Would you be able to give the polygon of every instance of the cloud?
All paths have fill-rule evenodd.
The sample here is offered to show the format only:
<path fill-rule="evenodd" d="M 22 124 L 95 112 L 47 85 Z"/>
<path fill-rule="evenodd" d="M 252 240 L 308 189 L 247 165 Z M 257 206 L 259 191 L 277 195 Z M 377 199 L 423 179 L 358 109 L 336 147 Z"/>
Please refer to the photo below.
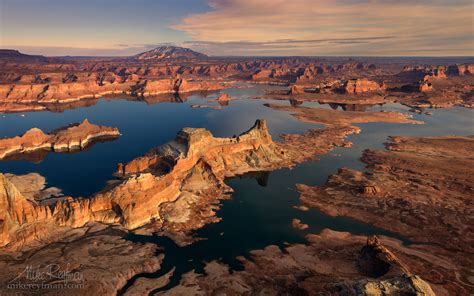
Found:
<path fill-rule="evenodd" d="M 474 46 L 473 19 L 472 14 L 473 4 L 472 0 L 414 0 L 292 0 L 208 0 L 212 11 L 190 15 L 171 27 L 184 32 L 194 40 L 187 43 L 194 48 L 201 49 L 211 54 L 219 53 L 250 54 L 262 53 L 288 55 L 369 55 L 410 55 L 414 53 L 426 55 L 472 55 Z"/>

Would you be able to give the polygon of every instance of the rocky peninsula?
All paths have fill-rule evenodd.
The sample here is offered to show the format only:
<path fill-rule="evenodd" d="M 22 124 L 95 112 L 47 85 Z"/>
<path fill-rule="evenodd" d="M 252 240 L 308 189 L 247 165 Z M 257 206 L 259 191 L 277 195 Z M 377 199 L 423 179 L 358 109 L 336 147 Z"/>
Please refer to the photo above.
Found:
<path fill-rule="evenodd" d="M 123 177 L 121 181 L 88 198 L 61 196 L 53 201 L 39 198 L 52 190 L 43 186 L 40 179 L 0 174 L 1 240 L 2 250 L 0 263 L 10 267 L 5 269 L 11 274 L 23 267 L 26 262 L 33 264 L 45 264 L 43 253 L 52 255 L 61 252 L 61 266 L 71 263 L 78 270 L 86 272 L 90 278 L 101 272 L 98 265 L 87 261 L 88 256 L 70 257 L 65 253 L 97 252 L 106 256 L 113 266 L 121 269 L 110 268 L 110 277 L 101 273 L 107 280 L 87 284 L 89 289 L 99 291 L 107 289 L 116 290 L 126 283 L 122 281 L 138 273 L 158 270 L 160 259 L 154 256 L 156 246 L 135 244 L 122 240 L 127 230 L 139 233 L 159 233 L 170 237 L 183 246 L 193 241 L 191 231 L 211 222 L 220 220 L 215 215 L 220 199 L 227 198 L 232 189 L 224 183 L 224 178 L 253 171 L 271 170 L 279 167 L 290 166 L 314 156 L 313 153 L 325 152 L 336 146 L 345 145 L 346 130 L 321 130 L 320 134 L 327 133 L 326 137 L 316 138 L 322 145 L 301 156 L 297 144 L 303 137 L 278 143 L 273 142 L 264 120 L 257 120 L 252 128 L 239 136 L 228 138 L 216 138 L 206 129 L 186 128 L 178 133 L 176 139 L 151 151 L 146 155 L 119 166 L 117 174 Z M 109 247 L 103 244 L 104 240 L 111 242 L 118 253 L 117 245 L 129 252 L 120 260 L 113 260 L 113 256 L 106 251 Z M 21 184 L 26 184 L 34 179 L 36 189 Z M 138 261 L 133 257 L 132 253 L 140 257 Z M 94 245 L 85 251 L 85 245 Z M 25 251 L 35 255 L 23 255 Z M 4 280 L 11 280 L 6 274 Z"/>
<path fill-rule="evenodd" d="M 457 106 L 472 107 L 474 67 L 468 58 L 439 65 L 432 60 L 390 59 L 237 57 L 215 58 L 173 46 L 163 46 L 135 56 L 115 58 L 49 58 L 23 55 L 15 51 L 0 51 L 0 112 L 52 111 L 57 112 L 96 104 L 104 96 L 154 104 L 162 102 L 183 102 L 195 92 L 213 93 L 225 88 L 259 84 L 251 94 L 258 98 L 288 100 L 287 105 L 270 102 L 254 114 L 273 112 L 279 124 L 292 121 L 288 114 L 303 122 L 321 124 L 322 128 L 310 129 L 295 135 L 291 124 L 285 125 L 281 141 L 274 141 L 264 120 L 260 119 L 247 131 L 231 137 L 217 137 L 205 128 L 181 128 L 174 139 L 150 150 L 151 125 L 130 130 L 149 133 L 139 157 L 119 154 L 114 178 L 103 189 L 89 196 L 67 196 L 61 189 L 48 186 L 45 176 L 28 171 L 21 174 L 0 173 L 0 294 L 11 292 L 9 286 L 32 282 L 23 276 L 30 267 L 42 273 L 53 263 L 55 270 L 80 275 L 74 279 L 72 295 L 138 295 L 158 292 L 165 295 L 256 294 L 428 295 L 467 295 L 474 286 L 472 269 L 473 235 L 472 230 L 473 136 L 424 138 L 391 137 L 386 150 L 366 150 L 361 158 L 368 166 L 364 171 L 342 168 L 322 186 L 297 185 L 301 204 L 288 204 L 289 209 L 297 208 L 310 215 L 343 216 L 352 234 L 326 229 L 316 235 L 311 217 L 293 212 L 283 223 L 291 234 L 290 244 L 279 238 L 263 244 L 257 241 L 238 250 L 240 267 L 235 269 L 227 258 L 215 256 L 201 260 L 193 254 L 187 263 L 165 260 L 188 247 L 200 247 L 199 242 L 214 235 L 202 235 L 198 230 L 209 224 L 221 221 L 217 211 L 233 192 L 231 177 L 266 173 L 257 183 L 268 188 L 269 172 L 298 165 L 328 153 L 336 147 L 352 147 L 347 137 L 362 130 L 353 124 L 378 122 L 408 124 L 422 124 L 403 113 L 366 111 L 371 105 L 397 102 L 417 110 Z M 34 127 L 19 137 L 0 139 L 0 159 L 20 159 L 35 152 L 39 154 L 84 149 L 95 141 L 119 137 L 117 128 L 95 125 L 85 121 L 47 133 Z M 210 105 L 190 105 L 196 108 L 222 108 L 237 98 L 221 93 Z M 328 103 L 332 109 L 302 106 L 306 102 Z M 51 286 L 39 292 L 51 295 L 65 294 Z M 227 240 L 228 228 L 215 235 L 220 242 Z M 395 237 L 358 235 L 353 233 L 386 233 Z M 234 107 L 209 114 L 224 115 L 237 111 Z M 260 85 L 274 85 L 264 96 Z M 337 157 L 345 155 L 335 153 L 323 159 L 330 162 Z M 278 201 L 264 207 L 264 213 L 270 212 Z M 238 219 L 245 219 L 246 212 L 238 212 Z M 44 283 L 53 285 L 58 282 L 51 278 Z M 306 172 L 306 163 L 295 169 Z M 286 187 L 293 191 L 294 181 Z M 244 238 L 238 233 L 238 244 Z M 356 221 L 368 223 L 361 227 Z M 16 287 L 13 292 L 25 292 Z"/>
<path fill-rule="evenodd" d="M 445 137 L 427 138 L 393 137 L 386 145 L 388 151 L 374 150 L 365 150 L 362 160 L 367 163 L 369 171 L 363 172 L 342 168 L 337 174 L 330 177 L 326 185 L 319 187 L 306 186 L 301 184 L 297 186 L 301 194 L 301 200 L 304 205 L 315 208 L 332 216 L 347 216 L 400 234 L 414 241 L 425 244 L 416 247 L 428 257 L 434 255 L 443 257 L 443 267 L 436 268 L 436 275 L 430 274 L 433 268 L 429 266 L 421 266 L 419 274 L 427 274 L 426 279 L 443 287 L 445 294 L 464 294 L 472 288 L 471 258 L 474 235 L 469 226 L 474 224 L 472 209 L 474 163 L 472 157 L 474 150 L 474 136 L 467 137 Z M 431 260 L 433 265 L 437 260 Z"/>
<path fill-rule="evenodd" d="M 71 151 L 83 149 L 95 141 L 119 137 L 121 132 L 116 128 L 91 124 L 86 118 L 82 123 L 76 123 L 60 129 L 55 130 L 47 134 L 37 128 L 33 128 L 29 130 L 22 135 L 17 137 L 0 139 L 0 159 L 2 159 L 17 154 L 31 153 L 40 150 L 49 150 L 57 152 Z"/>
<path fill-rule="evenodd" d="M 391 123 L 414 124 L 423 124 L 423 122 L 414 120 L 408 116 L 398 112 L 374 112 L 352 111 L 348 111 L 342 112 L 334 110 L 312 107 L 292 106 L 288 106 L 276 104 L 265 104 L 265 106 L 277 110 L 289 112 L 299 120 L 306 122 L 323 124 L 327 126 L 341 126 L 350 125 L 354 123 L 382 122 Z"/>
<path fill-rule="evenodd" d="M 185 128 L 179 132 L 176 139 L 151 151 L 147 155 L 138 158 L 126 164 L 120 164 L 117 174 L 123 178 L 121 182 L 88 198 L 71 198 L 65 197 L 52 206 L 47 206 L 30 202 L 8 179 L 2 178 L 4 188 L 12 188 L 2 193 L 4 205 L 1 241 L 3 246 L 15 249 L 21 248 L 34 242 L 35 238 L 40 237 L 46 242 L 53 226 L 78 228 L 92 222 L 119 225 L 128 230 L 143 228 L 139 231 L 171 233 L 179 240 L 180 234 L 184 239 L 187 233 L 207 223 L 216 221 L 215 212 L 219 199 L 225 198 L 231 190 L 224 182 L 225 178 L 254 171 L 272 170 L 282 167 L 289 167 L 312 157 L 317 153 L 325 153 L 336 146 L 348 146 L 344 138 L 350 133 L 358 131 L 351 128 L 343 128 L 309 131 L 321 135 L 312 139 L 321 145 L 312 145 L 313 149 L 307 149 L 304 154 L 299 151 L 300 147 L 313 137 L 289 137 L 281 143 L 273 142 L 264 120 L 258 120 L 249 131 L 233 138 L 216 138 L 206 129 Z"/>
<path fill-rule="evenodd" d="M 472 97 L 474 86 L 474 65 L 468 62 L 442 65 L 431 62 L 427 65 L 408 60 L 395 60 L 382 63 L 373 61 L 357 61 L 341 58 L 329 60 L 314 58 L 260 58 L 214 59 L 188 49 L 170 46 L 164 46 L 136 55 L 119 59 L 95 58 L 88 59 L 76 58 L 66 60 L 24 55 L 18 52 L 0 55 L 0 112 L 18 112 L 46 110 L 53 104 L 66 104 L 108 96 L 124 95 L 138 98 L 160 94 L 180 94 L 198 91 L 210 91 L 235 86 L 237 82 L 288 86 L 286 90 L 271 93 L 264 97 L 288 100 L 313 101 L 333 103 L 372 104 L 392 102 L 399 102 L 414 108 L 442 108 L 456 105 L 468 107 L 473 107 Z M 224 98 L 217 102 L 225 105 L 229 102 Z"/>
<path fill-rule="evenodd" d="M 89 74 L 76 77 L 73 81 L 40 83 L 32 84 L 25 83 L 21 84 L 17 83 L 13 84 L 0 84 L 0 111 L 7 112 L 37 111 L 46 109 L 51 105 L 69 104 L 80 101 L 88 100 L 105 96 L 118 95 L 123 94 L 138 98 L 168 94 L 176 94 L 200 91 L 211 91 L 226 88 L 223 84 L 216 82 L 191 79 L 174 78 L 160 79 L 139 79 L 134 76 L 126 78 L 123 78 L 112 73 L 105 77 L 98 74 Z"/>

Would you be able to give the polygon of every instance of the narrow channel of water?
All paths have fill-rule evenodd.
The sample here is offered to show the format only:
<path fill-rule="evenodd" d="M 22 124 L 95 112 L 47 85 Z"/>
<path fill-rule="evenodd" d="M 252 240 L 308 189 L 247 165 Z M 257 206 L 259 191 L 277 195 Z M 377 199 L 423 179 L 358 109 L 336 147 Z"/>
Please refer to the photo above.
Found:
<path fill-rule="evenodd" d="M 220 260 L 238 271 L 241 267 L 235 256 L 248 256 L 250 250 L 260 249 L 272 244 L 282 247 L 289 243 L 304 243 L 306 234 L 317 233 L 326 228 L 365 235 L 380 234 L 397 238 L 406 243 L 411 243 L 399 235 L 344 217 L 330 217 L 313 209 L 303 212 L 293 207 L 300 204 L 294 184 L 323 185 L 329 176 L 343 166 L 363 171 L 365 165 L 358 160 L 364 149 L 383 149 L 383 143 L 392 135 L 425 136 L 458 135 L 474 134 L 474 110 L 456 107 L 448 109 L 431 110 L 432 115 L 410 113 L 415 119 L 425 121 L 424 125 L 372 123 L 359 124 L 363 133 L 348 137 L 355 145 L 351 148 L 339 148 L 321 157 L 319 161 L 309 161 L 294 168 L 233 178 L 226 181 L 234 190 L 231 200 L 224 201 L 218 214 L 223 220 L 219 223 L 208 225 L 195 233 L 204 239 L 186 247 L 180 248 L 167 238 L 156 236 L 144 236 L 131 234 L 126 238 L 134 241 L 155 243 L 164 248 L 165 260 L 160 271 L 153 274 L 142 274 L 131 279 L 125 288 L 129 287 L 139 277 L 159 277 L 176 266 L 175 274 L 166 289 L 179 283 L 182 274 L 194 269 L 198 272 L 203 272 L 204 261 Z M 266 118 L 271 134 L 277 140 L 280 133 L 301 133 L 310 128 L 317 128 L 321 125 L 301 123 L 288 113 L 264 107 L 262 103 L 290 104 L 283 101 L 261 100 L 245 100 L 231 101 L 229 106 L 219 110 L 190 108 L 194 104 L 210 104 L 206 101 L 216 99 L 217 93 L 206 98 L 196 95 L 181 103 L 162 103 L 150 106 L 142 102 L 119 100 L 101 100 L 94 106 L 69 110 L 62 113 L 40 112 L 21 114 L 11 114 L 0 116 L 0 136 L 11 136 L 20 134 L 34 126 L 47 131 L 88 118 L 92 123 L 118 127 L 123 135 L 115 141 L 97 144 L 86 151 L 73 154 L 49 153 L 41 163 L 34 163 L 24 160 L 0 161 L 0 172 L 19 174 L 37 172 L 46 177 L 49 185 L 63 189 L 65 194 L 73 196 L 88 196 L 102 189 L 115 171 L 117 162 L 126 162 L 145 153 L 151 148 L 173 139 L 177 131 L 184 127 L 204 127 L 212 131 L 215 136 L 231 136 L 247 130 L 257 118 Z M 232 89 L 223 91 L 235 97 L 249 98 L 262 93 L 263 88 L 258 86 L 254 88 Z M 391 110 L 408 113 L 409 108 L 398 104 L 369 107 L 370 111 Z M 311 226 L 304 231 L 293 228 L 290 223 L 294 217 Z M 326 108 L 331 106 L 315 103 L 307 103 L 303 105 Z"/>
<path fill-rule="evenodd" d="M 364 149 L 384 149 L 383 144 L 389 135 L 424 136 L 451 135 L 464 135 L 474 133 L 472 122 L 472 111 L 460 108 L 453 108 L 444 110 L 433 110 L 434 115 L 413 115 L 415 119 L 426 121 L 426 125 L 413 125 L 376 123 L 360 124 L 363 133 L 349 137 L 354 144 L 353 148 L 337 148 L 329 154 L 321 157 L 319 161 L 306 162 L 293 169 L 282 169 L 277 171 L 238 177 L 227 180 L 227 184 L 235 190 L 231 200 L 224 201 L 222 207 L 218 214 L 223 220 L 218 223 L 209 225 L 196 232 L 196 236 L 206 239 L 182 248 L 178 247 L 169 239 L 156 236 L 142 236 L 131 234 L 128 238 L 133 241 L 154 243 L 165 247 L 165 260 L 161 270 L 156 273 L 138 275 L 130 280 L 124 289 L 128 289 L 138 277 L 157 278 L 176 268 L 175 272 L 169 284 L 153 293 L 168 289 L 178 284 L 183 274 L 192 270 L 203 274 L 204 262 L 218 260 L 227 264 L 234 270 L 242 269 L 236 256 L 248 256 L 250 251 L 272 245 L 283 247 L 287 244 L 306 243 L 305 236 L 311 233 L 318 233 L 327 228 L 338 231 L 346 231 L 354 234 L 367 235 L 377 234 L 392 237 L 409 244 L 413 242 L 400 235 L 345 217 L 331 217 L 313 209 L 306 212 L 295 209 L 299 204 L 299 195 L 296 191 L 295 184 L 302 183 L 309 185 L 323 185 L 331 174 L 335 174 L 341 166 L 364 171 L 365 166 L 359 159 Z M 290 223 L 294 217 L 311 226 L 304 231 L 293 228 Z M 384 110 L 408 111 L 407 107 L 396 104 L 386 105 Z"/>

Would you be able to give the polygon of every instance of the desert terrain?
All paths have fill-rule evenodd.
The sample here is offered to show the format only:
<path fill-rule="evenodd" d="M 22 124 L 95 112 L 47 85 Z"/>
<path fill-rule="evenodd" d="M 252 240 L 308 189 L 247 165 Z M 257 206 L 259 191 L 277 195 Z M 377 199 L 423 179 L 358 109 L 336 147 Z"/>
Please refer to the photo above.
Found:
<path fill-rule="evenodd" d="M 114 57 L 50 57 L 24 54 L 15 50 L 0 49 L 0 126 L 5 127 L 0 136 L 0 295 L 65 295 L 54 285 L 68 283 L 70 295 L 469 295 L 474 289 L 473 255 L 474 139 L 474 60 L 470 58 L 419 58 L 213 57 L 182 47 L 163 46 L 134 56 Z M 243 238 L 226 246 L 226 236 L 252 220 L 253 210 L 239 195 L 252 185 L 272 189 L 279 174 L 293 174 L 299 181 L 287 178 L 289 191 L 278 190 L 262 215 L 282 212 L 303 217 L 281 218 L 288 241 L 269 225 L 259 239 Z M 216 243 L 220 256 L 202 250 L 206 243 Z M 241 200 L 243 211 L 237 213 L 227 210 Z M 255 203 L 264 197 L 247 189 Z M 277 201 L 291 193 L 291 205 Z M 307 217 L 329 221 L 324 227 Z M 30 125 L 52 119 L 43 127 Z M 226 231 L 211 232 L 222 224 Z M 261 225 L 253 224 L 257 235 Z"/>

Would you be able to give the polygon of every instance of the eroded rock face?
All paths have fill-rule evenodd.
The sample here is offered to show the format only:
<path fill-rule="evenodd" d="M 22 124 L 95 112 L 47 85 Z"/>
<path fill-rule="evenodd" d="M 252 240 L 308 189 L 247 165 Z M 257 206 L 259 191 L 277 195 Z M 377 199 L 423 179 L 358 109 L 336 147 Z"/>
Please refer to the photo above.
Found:
<path fill-rule="evenodd" d="M 326 229 L 319 235 L 307 235 L 308 245 L 297 244 L 288 246 L 283 250 L 276 246 L 269 246 L 262 250 L 251 251 L 250 259 L 238 258 L 244 266 L 244 270 L 231 272 L 228 266 L 216 261 L 208 262 L 205 268 L 206 275 L 202 275 L 192 272 L 185 274 L 179 285 L 161 294 L 164 295 L 214 295 L 218 294 L 237 295 L 410 295 L 435 295 L 429 284 L 403 267 L 403 260 L 413 255 L 410 249 L 402 246 L 393 239 L 383 238 L 390 246 L 386 247 L 379 241 L 377 245 L 369 244 L 364 245 L 364 237 L 333 231 Z M 369 277 L 356 265 L 361 248 L 370 251 L 377 256 L 387 258 L 387 270 L 376 277 Z M 392 253 L 389 248 L 396 249 L 397 255 Z"/>
<path fill-rule="evenodd" d="M 304 72 L 287 91 L 268 93 L 265 97 L 273 99 L 322 102 L 327 103 L 361 105 L 397 102 L 415 108 L 444 108 L 454 106 L 461 106 L 470 108 L 474 106 L 473 95 L 474 80 L 472 74 L 472 64 L 459 64 L 444 66 L 407 66 L 401 71 L 397 72 L 388 65 L 375 69 L 368 69 L 356 67 L 356 71 L 346 69 L 341 72 L 337 70 L 329 72 L 320 67 L 316 67 L 313 69 L 307 68 Z"/>
<path fill-rule="evenodd" d="M 465 85 L 472 88 L 474 64 L 438 65 L 425 66 L 408 65 L 401 71 L 401 65 L 395 61 L 376 65 L 369 63 L 350 60 L 326 61 L 308 58 L 279 58 L 230 60 L 199 57 L 199 54 L 186 49 L 169 47 L 161 47 L 138 56 L 118 59 L 86 59 L 65 61 L 50 59 L 40 62 L 33 59 L 22 61 L 16 60 L 0 59 L 0 112 L 14 112 L 46 110 L 49 104 L 63 104 L 98 98 L 105 95 L 128 94 L 139 97 L 166 93 L 182 93 L 200 90 L 212 90 L 226 88 L 219 83 L 233 83 L 237 81 L 249 81 L 256 83 L 291 86 L 284 95 L 300 100 L 327 100 L 326 95 L 334 95 L 335 103 L 350 99 L 355 103 L 362 99 L 366 103 L 387 102 L 395 100 L 411 106 L 429 99 L 434 93 L 433 105 L 442 107 L 454 105 L 473 106 L 471 90 L 464 90 Z M 426 76 L 429 80 L 435 91 L 430 91 L 428 97 L 429 84 L 423 83 Z"/>
<path fill-rule="evenodd" d="M 465 294 L 470 289 L 473 274 L 469 267 L 473 264 L 470 255 L 473 251 L 474 234 L 470 226 L 474 225 L 472 197 L 474 193 L 473 189 L 474 163 L 471 156 L 474 151 L 474 136 L 462 137 L 415 138 L 407 137 L 393 137 L 387 145 L 388 151 L 370 150 L 365 151 L 362 160 L 368 164 L 369 172 L 360 172 L 345 168 L 340 169 L 337 175 L 332 175 L 325 186 L 317 187 L 302 185 L 297 186 L 304 204 L 318 209 L 332 216 L 348 216 L 403 235 L 414 241 L 433 244 L 437 246 L 436 250 L 426 250 L 426 257 L 430 254 L 442 254 L 448 261 L 443 268 L 436 270 L 445 281 L 444 287 L 455 294 Z M 443 282 L 432 277 L 431 281 Z"/>
<path fill-rule="evenodd" d="M 40 248 L 21 253 L 4 250 L 0 250 L 0 295 L 31 295 L 36 293 L 43 295 L 62 295 L 66 294 L 77 295 L 115 295 L 126 283 L 130 278 L 137 274 L 157 271 L 160 267 L 164 254 L 157 254 L 157 246 L 153 244 L 147 244 L 133 243 L 124 239 L 125 233 L 116 228 L 95 224 L 90 224 L 83 228 L 71 229 L 64 228 L 58 234 L 58 241 L 50 244 L 45 240 Z M 39 289 L 29 288 L 28 285 L 36 285 L 40 285 Z M 42 279 L 35 278 L 32 274 L 42 274 Z M 57 230 L 53 226 L 49 231 L 53 233 Z"/>
<path fill-rule="evenodd" d="M 4 176 L 7 180 L 13 184 L 16 189 L 20 192 L 22 196 L 31 201 L 45 202 L 49 202 L 53 198 L 58 198 L 62 196 L 61 189 L 54 187 L 50 187 L 46 188 L 46 179 L 42 176 L 37 173 L 27 173 L 29 174 L 22 175 L 4 174 Z"/>
<path fill-rule="evenodd" d="M 355 79 L 351 80 L 346 81 L 345 90 L 348 94 L 357 94 L 361 93 L 370 92 L 382 91 L 383 89 L 382 85 L 380 83 L 366 79 Z"/>
<path fill-rule="evenodd" d="M 131 87 L 130 93 L 135 96 L 144 97 L 157 95 L 169 93 L 182 93 L 207 90 L 206 91 L 218 90 L 224 88 L 222 84 L 214 82 L 203 81 L 189 80 L 178 78 L 172 78 L 170 79 L 152 80 L 148 80 L 140 81 L 135 85 Z"/>
<path fill-rule="evenodd" d="M 12 248 L 19 248 L 30 243 L 37 237 L 47 236 L 47 229 L 52 225 L 67 227 L 81 227 L 91 222 L 100 222 L 108 224 L 117 224 L 129 230 L 145 227 L 143 231 L 177 233 L 187 233 L 208 223 L 218 221 L 214 212 L 218 207 L 219 200 L 225 198 L 230 189 L 224 182 L 224 178 L 255 171 L 267 171 L 283 167 L 289 167 L 308 159 L 319 153 L 325 153 L 336 146 L 347 146 L 344 138 L 355 130 L 349 127 L 308 131 L 315 134 L 297 137 L 288 137 L 281 143 L 273 143 L 264 120 L 257 120 L 252 128 L 239 136 L 228 138 L 216 138 L 207 130 L 200 128 L 185 128 L 179 132 L 175 140 L 152 150 L 147 154 L 119 167 L 118 174 L 123 177 L 122 182 L 89 198 L 63 198 L 48 207 L 26 199 L 8 179 L 2 178 L 4 190 L 0 195 L 4 202 L 0 204 L 3 215 L 1 243 Z M 310 145 L 311 149 L 300 150 L 303 145 Z"/>
<path fill-rule="evenodd" d="M 94 141 L 119 137 L 121 132 L 116 128 L 91 124 L 86 118 L 81 124 L 74 124 L 67 127 L 56 130 L 48 134 L 37 128 L 33 128 L 29 130 L 21 136 L 9 138 L 0 139 L 0 159 L 10 156 L 14 154 L 29 153 L 39 150 L 68 151 L 82 149 Z"/>
<path fill-rule="evenodd" d="M 236 98 L 234 98 L 229 95 L 225 93 L 223 93 L 218 96 L 216 100 L 217 100 L 217 102 L 221 104 L 222 102 L 223 104 L 227 103 L 232 100 L 236 100 Z"/>
<path fill-rule="evenodd" d="M 92 73 L 86 76 L 84 73 L 78 79 L 73 73 L 63 74 L 57 78 L 58 82 L 50 82 L 51 77 L 40 81 L 36 78 L 31 82 L 8 84 L 0 84 L 0 100 L 5 106 L 0 109 L 5 112 L 16 112 L 23 110 L 41 110 L 52 104 L 63 104 L 96 98 L 104 95 L 125 94 L 129 94 L 133 96 L 142 97 L 154 96 L 164 94 L 174 94 L 198 91 L 210 91 L 225 88 L 221 83 L 191 79 L 174 78 L 162 79 L 141 79 L 134 74 L 128 74 L 125 76 L 120 76 L 116 74 L 107 72 L 108 73 Z"/>

